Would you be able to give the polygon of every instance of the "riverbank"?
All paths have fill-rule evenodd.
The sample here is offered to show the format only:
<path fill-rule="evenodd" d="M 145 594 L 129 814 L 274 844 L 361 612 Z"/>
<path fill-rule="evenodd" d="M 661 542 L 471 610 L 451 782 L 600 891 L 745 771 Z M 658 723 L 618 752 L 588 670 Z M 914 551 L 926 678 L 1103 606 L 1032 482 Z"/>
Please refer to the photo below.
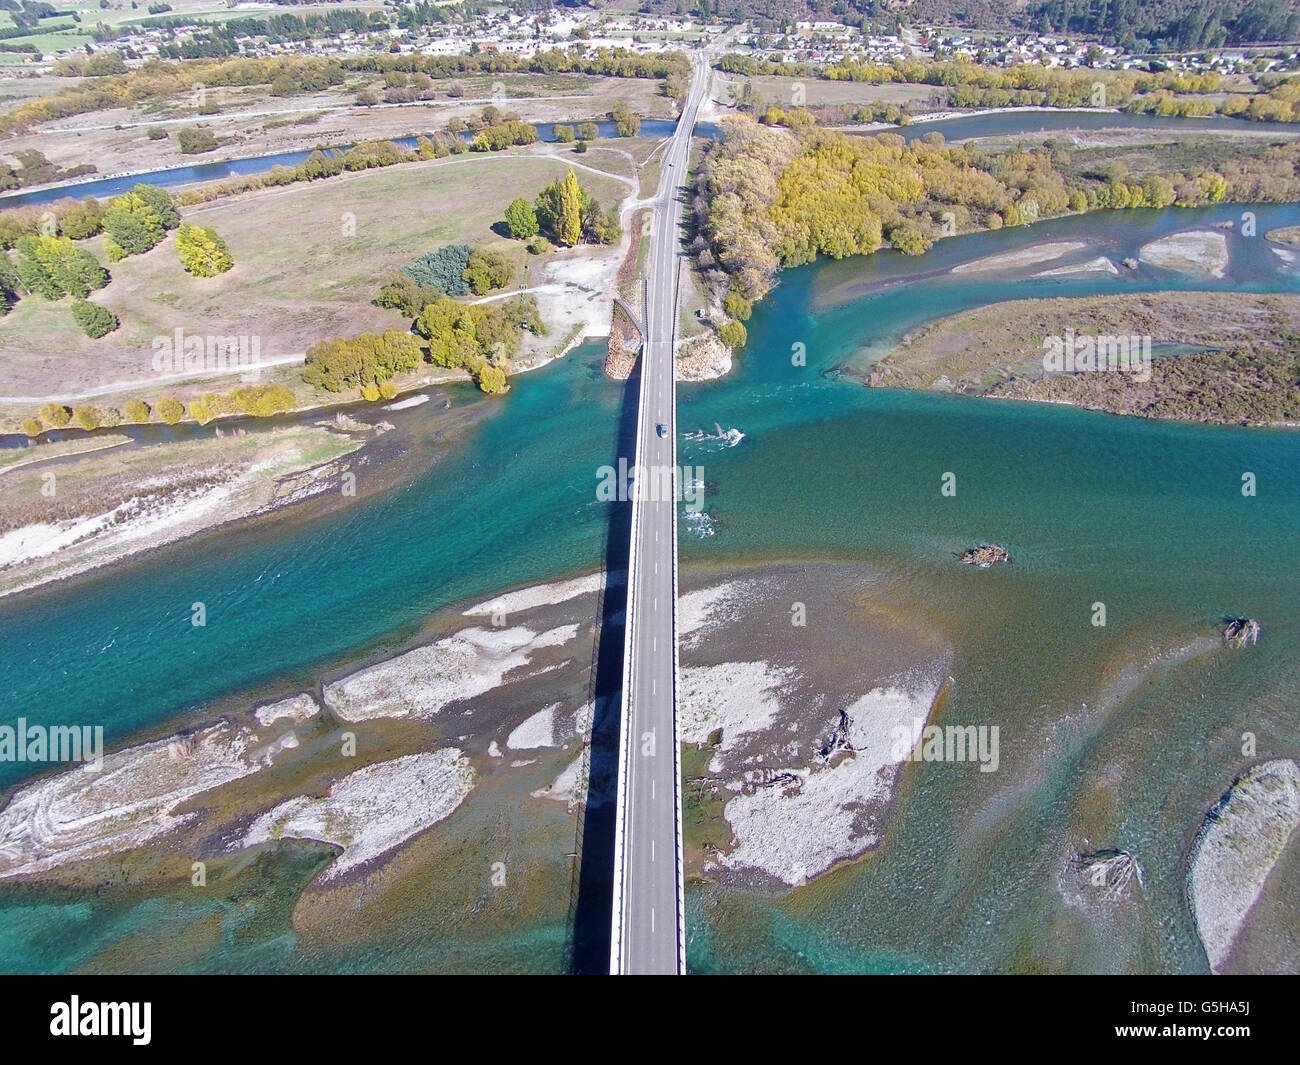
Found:
<path fill-rule="evenodd" d="M 55 443 L 48 461 L 34 448 L 29 459 L 0 472 L 0 506 L 7 517 L 0 523 L 0 597 L 80 574 L 223 525 L 266 516 L 328 492 L 342 493 L 345 474 L 355 478 L 360 467 L 353 455 L 377 429 L 357 423 L 361 433 L 308 425 L 267 430 L 252 435 L 242 432 L 147 447 L 121 447 L 127 439 L 115 440 L 111 451 L 65 452 Z"/>

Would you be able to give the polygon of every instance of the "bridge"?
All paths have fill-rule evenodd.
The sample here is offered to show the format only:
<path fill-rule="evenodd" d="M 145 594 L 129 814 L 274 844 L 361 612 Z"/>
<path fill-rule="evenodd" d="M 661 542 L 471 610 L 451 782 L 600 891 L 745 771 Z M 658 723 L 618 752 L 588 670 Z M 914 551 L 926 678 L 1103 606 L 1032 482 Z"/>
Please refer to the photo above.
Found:
<path fill-rule="evenodd" d="M 656 197 L 644 303 L 635 456 L 637 472 L 632 505 L 616 817 L 610 967 L 613 974 L 680 974 L 685 972 L 685 933 L 680 750 L 676 708 L 678 677 L 676 618 L 677 578 L 677 489 L 674 367 L 682 194 L 687 178 L 692 131 L 708 78 L 707 57 L 697 54 L 692 85 L 677 128 L 667 148 Z"/>

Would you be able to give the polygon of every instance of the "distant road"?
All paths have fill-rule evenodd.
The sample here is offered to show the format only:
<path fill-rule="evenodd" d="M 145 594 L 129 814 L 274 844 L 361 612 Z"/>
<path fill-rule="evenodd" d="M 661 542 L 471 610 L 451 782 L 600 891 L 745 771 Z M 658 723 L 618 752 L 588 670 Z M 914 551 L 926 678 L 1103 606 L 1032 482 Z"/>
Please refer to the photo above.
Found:
<path fill-rule="evenodd" d="M 706 56 L 696 56 L 694 79 L 678 127 L 668 146 L 653 207 L 654 219 L 648 262 L 648 305 L 643 309 L 647 332 L 640 367 L 641 399 L 635 455 L 641 489 L 632 547 L 634 583 L 628 590 L 629 660 L 625 673 L 631 688 L 624 693 L 625 760 L 620 764 L 621 831 L 614 920 L 617 948 L 611 952 L 611 971 L 629 974 L 672 974 L 684 972 L 684 927 L 681 837 L 680 755 L 676 715 L 676 503 L 673 491 L 647 500 L 646 470 L 675 471 L 674 341 L 676 329 L 678 267 L 682 249 L 680 225 L 694 123 L 708 78 Z M 667 428 L 664 436 L 656 432 L 659 423 Z"/>

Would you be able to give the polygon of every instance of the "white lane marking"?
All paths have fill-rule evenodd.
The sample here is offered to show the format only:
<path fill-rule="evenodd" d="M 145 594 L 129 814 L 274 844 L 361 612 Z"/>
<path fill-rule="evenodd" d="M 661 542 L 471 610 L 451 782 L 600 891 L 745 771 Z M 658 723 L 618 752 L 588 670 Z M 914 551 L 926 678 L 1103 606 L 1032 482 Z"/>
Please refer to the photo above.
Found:
<path fill-rule="evenodd" d="M 650 913 L 650 930 L 652 934 L 655 929 L 655 910 L 652 906 Z"/>
<path fill-rule="evenodd" d="M 652 837 L 651 842 L 651 862 L 654 863 L 655 861 L 655 841 Z"/>

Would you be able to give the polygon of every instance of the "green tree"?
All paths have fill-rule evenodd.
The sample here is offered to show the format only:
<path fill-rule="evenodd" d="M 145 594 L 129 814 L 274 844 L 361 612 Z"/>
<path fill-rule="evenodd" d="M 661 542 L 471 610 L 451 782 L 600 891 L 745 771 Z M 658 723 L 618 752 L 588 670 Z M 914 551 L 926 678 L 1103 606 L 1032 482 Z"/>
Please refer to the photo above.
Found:
<path fill-rule="evenodd" d="M 526 240 L 539 232 L 537 213 L 527 200 L 521 197 L 514 200 L 506 209 L 504 213 L 504 220 L 511 237 L 520 240 Z"/>
<path fill-rule="evenodd" d="M 462 276 L 474 294 L 481 295 L 498 288 L 502 288 L 509 284 L 513 276 L 514 268 L 512 262 L 502 253 L 480 248 L 475 249 Z"/>
<path fill-rule="evenodd" d="M 723 323 L 718 330 L 718 335 L 723 344 L 734 351 L 744 346 L 747 340 L 747 331 L 742 323 L 733 320 Z"/>
<path fill-rule="evenodd" d="M 150 250 L 163 240 L 165 233 L 163 222 L 145 199 L 134 192 L 130 192 L 112 199 L 103 220 L 103 228 L 109 240 L 125 255 L 141 254 Z"/>
<path fill-rule="evenodd" d="M 57 300 L 68 294 L 83 300 L 92 291 L 104 287 L 108 280 L 107 273 L 89 252 L 77 247 L 68 237 L 41 236 L 22 236 L 15 245 L 18 255 L 17 274 L 25 288 L 51 300 Z"/>
<path fill-rule="evenodd" d="M 71 309 L 73 319 L 85 335 L 93 339 L 98 339 L 117 329 L 119 325 L 118 317 L 108 309 L 85 300 L 75 300 Z"/>
<path fill-rule="evenodd" d="M 99 411 L 92 406 L 78 406 L 73 408 L 72 416 L 80 428 L 90 431 L 100 427 L 101 419 Z"/>

